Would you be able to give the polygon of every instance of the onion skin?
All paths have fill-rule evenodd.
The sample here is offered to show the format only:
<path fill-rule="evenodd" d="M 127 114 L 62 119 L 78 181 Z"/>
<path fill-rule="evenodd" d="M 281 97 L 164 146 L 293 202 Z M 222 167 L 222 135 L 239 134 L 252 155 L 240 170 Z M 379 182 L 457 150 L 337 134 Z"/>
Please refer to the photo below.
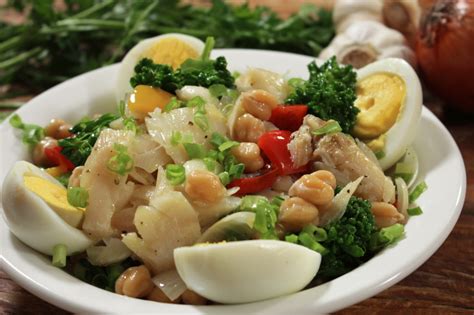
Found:
<path fill-rule="evenodd" d="M 435 93 L 441 97 L 451 105 L 463 111 L 474 113 L 474 82 L 472 78 L 474 74 L 474 64 L 472 60 L 474 49 L 474 0 L 437 0 L 425 14 L 422 21 L 416 44 L 416 54 L 424 79 Z"/>

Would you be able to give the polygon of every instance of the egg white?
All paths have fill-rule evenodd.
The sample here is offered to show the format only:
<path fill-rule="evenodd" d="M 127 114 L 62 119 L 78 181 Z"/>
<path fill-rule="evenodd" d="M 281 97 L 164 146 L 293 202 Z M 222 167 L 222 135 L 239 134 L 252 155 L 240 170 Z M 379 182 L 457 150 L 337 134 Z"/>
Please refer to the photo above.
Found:
<path fill-rule="evenodd" d="M 416 136 L 418 125 L 421 117 L 422 103 L 422 88 L 418 77 L 415 71 L 406 61 L 398 58 L 387 58 L 370 64 L 357 71 L 357 80 L 361 80 L 375 73 L 385 73 L 394 74 L 400 77 L 405 83 L 406 92 L 405 101 L 397 121 L 385 134 L 385 146 L 383 150 L 386 155 L 378 161 L 384 171 L 393 165 L 405 154 L 406 150 L 413 142 Z"/>
<path fill-rule="evenodd" d="M 11 232 L 24 243 L 36 250 L 47 255 L 52 255 L 54 246 L 58 244 L 63 244 L 67 246 L 67 255 L 71 254 L 81 252 L 93 244 L 93 241 L 87 237 L 84 233 L 68 224 L 42 199 L 27 188 L 24 183 L 24 175 L 30 175 L 40 177 L 56 185 L 62 186 L 56 179 L 29 162 L 23 161 L 17 161 L 9 172 L 4 180 L 2 192 L 2 203 L 4 215 Z"/>
<path fill-rule="evenodd" d="M 245 303 L 272 298 L 296 292 L 304 288 L 314 277 L 318 271 L 321 260 L 320 254 L 305 247 L 287 242 L 272 240 L 250 240 L 225 243 L 218 243 L 178 248 L 174 250 L 174 258 L 177 271 L 188 288 L 213 301 L 221 303 Z"/>
<path fill-rule="evenodd" d="M 176 38 L 187 44 L 196 50 L 200 54 L 204 48 L 204 43 L 196 37 L 177 33 L 170 33 L 146 39 L 141 41 L 132 48 L 125 56 L 121 62 L 116 84 L 116 100 L 119 101 L 123 100 L 126 94 L 134 91 L 130 85 L 130 79 L 134 74 L 134 69 L 136 65 L 143 57 L 147 51 L 160 41 L 167 38 Z"/>

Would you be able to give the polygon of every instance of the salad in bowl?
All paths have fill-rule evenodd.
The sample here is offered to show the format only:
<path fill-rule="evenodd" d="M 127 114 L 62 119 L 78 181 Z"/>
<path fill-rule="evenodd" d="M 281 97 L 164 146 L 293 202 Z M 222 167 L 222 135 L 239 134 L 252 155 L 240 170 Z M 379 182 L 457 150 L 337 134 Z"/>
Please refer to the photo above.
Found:
<path fill-rule="evenodd" d="M 322 64 L 308 64 L 309 78 L 288 78 L 283 74 L 254 67 L 240 73 L 230 73 L 225 57 L 209 58 L 214 42 L 211 37 L 204 43 L 195 38 L 179 34 L 169 34 L 142 41 L 127 54 L 121 63 L 116 86 L 117 110 L 70 122 L 54 116 L 47 126 L 31 125 L 14 114 L 9 120 L 24 142 L 31 147 L 31 162 L 17 161 L 3 181 L 2 200 L 5 219 L 12 233 L 36 251 L 52 257 L 52 264 L 90 284 L 123 295 L 160 302 L 198 305 L 218 303 L 233 304 L 254 302 L 290 294 L 329 281 L 353 270 L 387 247 L 403 239 L 405 225 L 411 216 L 422 213 L 414 202 L 427 186 L 417 178 L 418 162 L 416 152 L 411 148 L 421 113 L 421 87 L 415 72 L 406 62 L 395 58 L 378 61 L 355 72 L 350 66 L 339 65 L 333 57 Z"/>

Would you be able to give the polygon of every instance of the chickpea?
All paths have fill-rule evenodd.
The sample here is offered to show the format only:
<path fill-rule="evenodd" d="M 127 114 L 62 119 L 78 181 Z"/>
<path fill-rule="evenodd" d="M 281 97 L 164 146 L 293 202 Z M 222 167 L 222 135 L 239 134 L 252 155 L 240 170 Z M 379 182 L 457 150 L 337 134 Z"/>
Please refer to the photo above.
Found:
<path fill-rule="evenodd" d="M 387 227 L 404 220 L 404 216 L 400 213 L 394 205 L 384 202 L 372 202 L 371 212 L 374 216 L 375 222 L 378 228 L 382 228 Z"/>
<path fill-rule="evenodd" d="M 249 142 L 242 142 L 238 146 L 231 149 L 231 153 L 235 156 L 237 160 L 245 165 L 245 171 L 250 173 L 255 172 L 260 169 L 264 166 L 264 161 L 260 154 L 260 149 L 257 144 Z"/>
<path fill-rule="evenodd" d="M 185 191 L 191 199 L 208 203 L 214 203 L 222 199 L 226 193 L 226 189 L 222 184 L 218 176 L 213 173 L 206 170 L 194 170 L 187 176 L 185 186 Z"/>
<path fill-rule="evenodd" d="M 58 146 L 57 140 L 54 139 L 50 137 L 46 137 L 34 146 L 32 157 L 33 161 L 33 163 L 36 165 L 45 167 L 49 167 L 54 166 L 50 160 L 49 160 L 45 154 L 45 149 L 48 148 L 52 148 Z"/>
<path fill-rule="evenodd" d="M 234 126 L 235 140 L 242 142 L 251 142 L 256 143 L 261 135 L 265 133 L 265 127 L 263 121 L 255 117 L 250 114 L 244 114 L 238 118 Z"/>
<path fill-rule="evenodd" d="M 137 232 L 136 226 L 135 226 L 134 222 L 134 218 L 136 210 L 136 208 L 132 207 L 130 207 L 116 212 L 112 215 L 111 222 L 111 227 L 123 233 L 124 232 Z"/>
<path fill-rule="evenodd" d="M 313 173 L 310 175 L 315 176 L 323 181 L 334 189 L 336 188 L 336 179 L 334 175 L 329 171 L 323 170 L 319 170 Z"/>
<path fill-rule="evenodd" d="M 79 187 L 80 185 L 80 177 L 82 174 L 84 170 L 84 166 L 81 166 L 74 168 L 68 182 L 68 187 Z"/>
<path fill-rule="evenodd" d="M 330 185 L 320 178 L 318 172 L 314 172 L 314 173 L 303 176 L 294 183 L 291 187 L 289 191 L 289 196 L 295 196 L 300 197 L 318 206 L 323 206 L 329 203 L 333 199 L 334 195 L 334 189 Z"/>
<path fill-rule="evenodd" d="M 143 265 L 136 267 L 131 267 L 124 271 L 117 280 L 115 284 L 115 292 L 122 295 L 139 298 L 147 296 L 151 292 L 155 286 L 151 280 L 151 276 L 149 270 Z"/>
<path fill-rule="evenodd" d="M 194 305 L 203 305 L 207 304 L 207 299 L 188 289 L 181 295 L 182 299 L 185 304 Z"/>
<path fill-rule="evenodd" d="M 278 102 L 276 98 L 271 94 L 266 91 L 262 90 L 253 90 L 242 94 L 242 105 L 246 111 L 251 114 L 257 118 L 265 121 L 270 119 L 271 115 L 273 109 L 278 106 Z"/>
<path fill-rule="evenodd" d="M 177 304 L 180 303 L 181 299 L 181 297 L 178 297 L 178 298 L 174 300 L 170 300 L 164 293 L 160 288 L 157 287 L 156 286 L 146 298 L 149 300 L 164 303 L 173 303 Z"/>
<path fill-rule="evenodd" d="M 68 137 L 72 135 L 70 131 L 69 131 L 72 126 L 61 119 L 52 119 L 49 124 L 45 127 L 45 134 L 46 136 L 51 137 L 55 139 L 63 139 Z"/>
<path fill-rule="evenodd" d="M 296 232 L 301 230 L 305 226 L 312 223 L 317 225 L 319 221 L 318 212 L 318 208 L 312 204 L 299 197 L 290 197 L 281 204 L 279 216 L 278 220 L 285 228 L 288 231 Z"/>

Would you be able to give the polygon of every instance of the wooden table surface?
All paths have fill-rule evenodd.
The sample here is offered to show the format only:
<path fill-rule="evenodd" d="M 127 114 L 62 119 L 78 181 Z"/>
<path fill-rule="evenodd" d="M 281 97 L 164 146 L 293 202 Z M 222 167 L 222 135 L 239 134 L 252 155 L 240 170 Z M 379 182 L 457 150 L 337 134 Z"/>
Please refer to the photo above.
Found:
<path fill-rule="evenodd" d="M 394 286 L 371 298 L 337 313 L 338 314 L 390 314 L 394 313 L 411 314 L 415 313 L 424 314 L 446 314 L 457 313 L 474 314 L 474 115 L 468 116 L 448 109 L 436 102 L 425 99 L 425 103 L 445 124 L 453 136 L 461 150 L 466 167 L 467 175 L 467 189 L 466 200 L 459 220 L 448 238 L 434 255 L 416 271 Z M 20 287 L 7 276 L 4 272 L 0 270 L 0 314 L 66 314 L 68 313 L 32 295 Z M 278 12 L 284 16 L 297 9 L 300 4 L 309 1 L 261 0 L 250 0 L 251 5 L 264 4 L 273 6 Z M 332 0 L 311 0 L 327 7 L 332 5 Z M 244 2 L 238 0 L 234 2 Z"/>

